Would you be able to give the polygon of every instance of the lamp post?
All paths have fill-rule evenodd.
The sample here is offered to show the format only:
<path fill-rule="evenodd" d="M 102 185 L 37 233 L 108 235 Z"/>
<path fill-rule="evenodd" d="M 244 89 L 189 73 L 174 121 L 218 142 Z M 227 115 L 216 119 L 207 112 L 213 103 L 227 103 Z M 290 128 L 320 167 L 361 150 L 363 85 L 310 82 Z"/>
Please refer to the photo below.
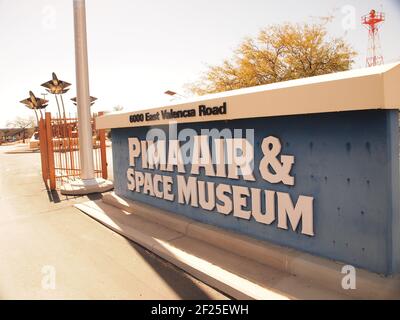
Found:
<path fill-rule="evenodd" d="M 171 101 L 182 98 L 184 99 L 188 98 L 187 97 L 183 95 L 178 93 L 171 90 L 168 90 L 163 93 L 170 96 L 173 98 L 169 101 Z"/>
<path fill-rule="evenodd" d="M 93 141 L 91 119 L 89 85 L 88 64 L 86 24 L 85 0 L 73 0 L 74 28 L 75 50 L 76 78 L 78 118 L 79 142 L 79 149 L 81 173 L 79 180 L 72 180 L 64 184 L 61 188 L 61 193 L 68 195 L 80 195 L 111 190 L 113 186 L 112 182 L 99 178 L 95 178 L 93 152 Z"/>
<path fill-rule="evenodd" d="M 93 154 L 90 103 L 89 85 L 88 64 L 87 44 L 86 33 L 86 19 L 85 0 L 73 0 L 74 20 L 75 42 L 75 54 L 77 89 L 78 117 L 79 137 L 81 169 L 81 176 L 82 180 L 94 180 Z"/>
<path fill-rule="evenodd" d="M 41 85 L 45 88 L 48 93 L 54 95 L 56 102 L 59 116 L 59 120 L 57 124 L 60 142 L 59 147 L 59 155 L 60 165 L 62 162 L 62 157 L 61 152 L 64 156 L 64 162 L 65 168 L 63 173 L 67 176 L 71 171 L 74 167 L 73 154 L 71 146 L 71 142 L 70 138 L 68 134 L 68 125 L 66 117 L 65 107 L 63 97 L 62 95 L 68 91 L 71 84 L 58 78 L 54 71 L 52 74 L 52 79 L 46 82 Z M 61 101 L 62 113 L 61 112 L 60 105 L 57 96 L 59 96 Z M 67 153 L 69 149 L 70 156 L 69 158 Z M 70 164 L 70 168 L 68 168 L 69 162 Z"/>

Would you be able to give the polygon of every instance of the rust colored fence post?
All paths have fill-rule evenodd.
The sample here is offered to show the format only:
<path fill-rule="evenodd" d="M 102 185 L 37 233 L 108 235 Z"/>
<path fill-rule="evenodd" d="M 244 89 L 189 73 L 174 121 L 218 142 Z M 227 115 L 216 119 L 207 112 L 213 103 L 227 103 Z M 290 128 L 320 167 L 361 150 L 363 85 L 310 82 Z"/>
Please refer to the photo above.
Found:
<path fill-rule="evenodd" d="M 106 147 L 106 140 L 105 129 L 99 129 L 100 150 L 101 158 L 102 178 L 105 179 L 109 178 L 108 177 L 107 166 Z M 102 116 L 104 113 L 105 112 L 100 112 L 99 111 L 98 116 Z"/>
<path fill-rule="evenodd" d="M 45 116 L 46 130 L 47 142 L 48 164 L 49 170 L 50 190 L 55 190 L 56 188 L 55 170 L 54 161 L 54 157 L 53 138 L 53 134 L 51 118 L 51 113 L 46 111 Z"/>
<path fill-rule="evenodd" d="M 48 159 L 47 148 L 47 139 L 45 122 L 43 118 L 42 117 L 39 121 L 39 144 L 41 156 L 41 164 L 42 176 L 47 186 L 47 181 L 49 177 Z"/>

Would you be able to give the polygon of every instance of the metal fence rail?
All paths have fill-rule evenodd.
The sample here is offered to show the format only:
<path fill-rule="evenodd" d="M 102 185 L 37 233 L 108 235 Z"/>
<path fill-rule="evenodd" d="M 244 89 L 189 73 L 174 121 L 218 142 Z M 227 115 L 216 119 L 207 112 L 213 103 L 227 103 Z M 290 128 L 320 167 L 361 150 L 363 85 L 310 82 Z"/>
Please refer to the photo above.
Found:
<path fill-rule="evenodd" d="M 65 181 L 80 177 L 79 139 L 78 124 L 78 119 L 58 116 L 52 117 L 51 113 L 47 112 L 44 120 L 40 119 L 39 130 L 42 167 L 42 174 L 43 178 L 52 190 L 59 188 Z M 92 121 L 92 131 L 93 153 L 95 173 L 95 177 L 101 177 L 107 180 L 106 144 L 105 129 L 95 130 L 95 120 L 93 116 Z M 99 115 L 103 115 L 102 111 Z"/>

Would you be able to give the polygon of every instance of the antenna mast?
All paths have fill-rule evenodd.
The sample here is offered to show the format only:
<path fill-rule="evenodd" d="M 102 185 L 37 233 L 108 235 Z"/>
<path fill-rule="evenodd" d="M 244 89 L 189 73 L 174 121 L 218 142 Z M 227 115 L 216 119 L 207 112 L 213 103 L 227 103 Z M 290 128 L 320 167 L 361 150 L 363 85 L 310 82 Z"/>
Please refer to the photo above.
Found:
<path fill-rule="evenodd" d="M 376 12 L 373 8 L 368 15 L 364 15 L 361 19 L 361 23 L 369 30 L 368 51 L 366 61 L 366 66 L 369 67 L 383 64 L 384 63 L 380 45 L 379 32 L 380 27 L 385 20 L 385 14 L 381 12 Z"/>

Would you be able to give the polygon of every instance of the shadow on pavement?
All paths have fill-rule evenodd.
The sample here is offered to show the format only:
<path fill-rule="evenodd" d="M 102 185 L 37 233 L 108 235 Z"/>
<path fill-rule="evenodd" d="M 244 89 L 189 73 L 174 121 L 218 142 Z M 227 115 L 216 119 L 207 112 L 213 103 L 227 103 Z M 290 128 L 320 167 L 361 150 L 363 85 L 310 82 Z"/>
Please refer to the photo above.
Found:
<path fill-rule="evenodd" d="M 141 255 L 146 262 L 168 285 L 182 300 L 211 300 L 213 296 L 211 296 L 194 282 L 185 271 L 181 269 L 162 258 L 156 255 L 152 252 L 138 244 L 128 239 L 126 239 L 130 245 L 137 253 Z M 213 288 L 215 291 L 219 291 L 217 289 Z M 220 294 L 226 296 L 223 292 Z"/>
<path fill-rule="evenodd" d="M 212 299 L 213 297 L 209 295 L 207 291 L 203 290 L 192 278 L 181 269 L 173 265 L 169 262 L 153 253 L 144 247 L 126 238 L 125 238 L 133 250 L 141 256 L 146 262 L 163 280 L 176 294 L 180 299 L 199 300 L 197 299 L 206 300 Z M 56 203 L 84 197 L 91 201 L 102 200 L 102 193 L 97 193 L 90 194 L 83 196 L 63 196 L 56 190 L 50 190 L 47 184 L 45 183 L 48 198 L 50 202 Z M 150 282 L 148 286 L 152 286 Z M 225 294 L 221 294 L 222 298 Z"/>
<path fill-rule="evenodd" d="M 129 239 L 125 238 L 134 251 L 140 254 L 147 263 L 168 285 L 181 299 L 190 300 L 209 300 L 213 298 L 210 295 L 200 287 L 190 277 L 185 271 L 172 264 L 166 260 L 156 255 L 155 254 L 139 244 L 134 242 Z M 102 193 L 93 193 L 86 196 L 92 201 L 94 201 L 102 199 Z M 222 295 L 226 294 L 221 293 Z"/>
<path fill-rule="evenodd" d="M 71 199 L 75 199 L 83 197 L 85 197 L 89 200 L 96 201 L 94 200 L 99 200 L 103 197 L 101 193 L 97 193 L 79 196 L 63 196 L 64 200 L 60 198 L 60 194 L 58 190 L 51 190 L 45 180 L 42 182 L 44 183 L 49 201 L 55 203 L 59 203 L 63 201 L 67 201 Z"/>
<path fill-rule="evenodd" d="M 206 288 L 210 286 L 190 275 L 182 269 L 159 256 L 140 244 L 131 240 L 122 234 L 115 231 L 111 228 L 112 232 L 119 234 L 123 237 L 135 252 L 141 256 L 148 266 L 152 268 L 168 286 L 180 299 L 191 300 L 206 300 L 215 299 L 215 294 L 208 292 Z M 123 231 L 126 227 L 123 222 L 110 216 L 108 216 L 118 228 Z M 233 299 L 225 294 L 214 288 L 211 289 L 219 293 L 218 297 L 221 299 Z M 91 200 L 98 200 L 102 198 L 102 194 L 93 194 L 88 196 Z M 109 228 L 108 226 L 90 215 L 87 215 L 97 223 L 101 223 L 104 227 Z M 150 282 L 148 286 L 152 286 Z"/>
<path fill-rule="evenodd" d="M 50 190 L 46 185 L 46 189 L 47 195 L 48 197 L 50 202 L 57 203 L 61 202 L 61 200 L 57 191 L 55 190 Z"/>

